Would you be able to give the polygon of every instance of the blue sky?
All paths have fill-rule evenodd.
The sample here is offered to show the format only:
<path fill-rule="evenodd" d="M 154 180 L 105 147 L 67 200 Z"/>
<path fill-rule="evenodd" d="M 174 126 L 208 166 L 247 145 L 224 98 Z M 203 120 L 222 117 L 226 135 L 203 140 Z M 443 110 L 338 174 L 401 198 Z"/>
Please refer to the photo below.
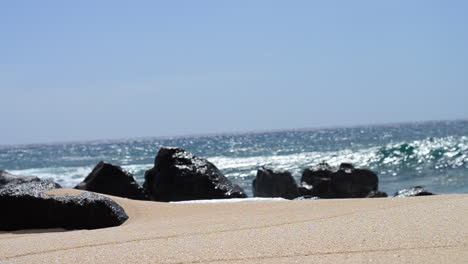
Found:
<path fill-rule="evenodd" d="M 314 127 L 319 127 L 445 119 L 468 118 L 468 2 L 464 1 L 62 1 L 18 1 L 0 2 L 0 125 L 0 144 L 33 143 L 150 136 L 161 136 Z"/>

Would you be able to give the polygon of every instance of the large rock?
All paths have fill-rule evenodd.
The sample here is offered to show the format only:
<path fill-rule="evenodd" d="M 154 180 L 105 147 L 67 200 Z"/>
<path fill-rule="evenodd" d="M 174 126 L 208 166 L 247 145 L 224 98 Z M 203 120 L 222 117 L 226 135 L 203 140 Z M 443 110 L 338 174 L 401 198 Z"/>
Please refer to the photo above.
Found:
<path fill-rule="evenodd" d="M 252 185 L 253 193 L 254 197 L 281 197 L 287 199 L 293 199 L 300 196 L 297 184 L 290 172 L 275 172 L 270 169 L 262 168 L 257 171 L 256 177 L 253 181 Z"/>
<path fill-rule="evenodd" d="M 0 189 L 11 187 L 25 183 L 36 183 L 31 185 L 32 186 L 36 189 L 41 191 L 55 189 L 62 188 L 59 184 L 52 181 L 46 180 L 41 180 L 40 178 L 32 176 L 23 176 L 13 175 L 3 170 L 0 170 Z"/>
<path fill-rule="evenodd" d="M 394 195 L 394 197 L 408 197 L 421 196 L 434 195 L 434 193 L 432 193 L 426 190 L 421 186 L 417 186 L 405 189 L 404 189 L 397 191 Z"/>
<path fill-rule="evenodd" d="M 317 168 L 304 170 L 301 180 L 302 189 L 307 191 L 303 194 L 325 198 L 363 198 L 369 196 L 372 192 L 376 192 L 378 188 L 378 178 L 376 174 L 369 170 L 365 169 L 357 169 L 348 163 L 342 163 L 338 169 L 331 168 L 327 163 L 321 163 Z"/>
<path fill-rule="evenodd" d="M 53 189 L 54 185 L 48 185 L 43 182 L 34 181 L 15 185 L 10 185 L 0 190 L 0 207 L 2 211 L 2 215 L 0 218 L 0 230 L 7 231 L 25 229 L 60 228 L 69 229 L 92 229 L 116 226 L 125 222 L 128 218 L 123 209 L 116 203 L 110 199 L 99 195 L 87 192 L 77 196 L 50 196 L 42 192 Z"/>
<path fill-rule="evenodd" d="M 139 200 L 148 200 L 147 196 L 146 196 L 142 187 L 137 183 L 132 175 L 124 170 L 120 167 L 101 161 L 95 167 L 91 173 L 79 184 L 74 188 L 76 189 L 85 190 L 122 197 Z"/>
<path fill-rule="evenodd" d="M 243 190 L 237 185 L 232 184 L 214 165 L 205 159 L 199 158 L 181 148 L 161 148 L 156 157 L 154 167 L 145 173 L 145 180 L 144 187 L 155 201 L 178 201 L 189 200 L 212 199 L 243 198 L 247 197 Z"/>

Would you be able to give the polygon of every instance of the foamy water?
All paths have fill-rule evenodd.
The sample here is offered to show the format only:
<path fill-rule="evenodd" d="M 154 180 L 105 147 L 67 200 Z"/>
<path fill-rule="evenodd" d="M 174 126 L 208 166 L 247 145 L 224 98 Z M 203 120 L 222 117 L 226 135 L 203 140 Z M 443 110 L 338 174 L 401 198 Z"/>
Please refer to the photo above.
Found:
<path fill-rule="evenodd" d="M 303 170 L 324 161 L 335 167 L 343 162 L 351 162 L 357 167 L 364 167 L 374 170 L 380 177 L 380 189 L 392 193 L 399 189 L 416 185 L 422 185 L 432 191 L 442 193 L 468 193 L 468 121 L 451 121 L 387 126 L 275 132 L 267 133 L 178 138 L 174 139 L 141 139 L 113 141 L 24 146 L 9 146 L 0 148 L 0 167 L 14 174 L 23 175 L 31 175 L 54 180 L 66 187 L 73 187 L 89 174 L 95 165 L 102 160 L 121 166 L 133 174 L 141 184 L 144 180 L 144 172 L 153 166 L 155 155 L 161 146 L 176 146 L 184 148 L 198 156 L 206 158 L 213 163 L 230 179 L 251 194 L 251 183 L 260 167 L 264 166 L 275 170 L 290 171 L 299 182 Z"/>

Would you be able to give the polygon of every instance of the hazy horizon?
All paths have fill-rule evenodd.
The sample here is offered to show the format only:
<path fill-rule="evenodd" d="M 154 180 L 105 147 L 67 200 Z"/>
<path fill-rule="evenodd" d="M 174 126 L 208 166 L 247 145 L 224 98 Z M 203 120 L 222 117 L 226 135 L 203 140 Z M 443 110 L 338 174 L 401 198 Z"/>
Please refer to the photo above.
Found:
<path fill-rule="evenodd" d="M 343 126 L 338 125 L 334 126 L 310 127 L 292 128 L 265 129 L 257 130 L 244 130 L 209 133 L 189 134 L 167 135 L 153 136 L 149 135 L 145 136 L 135 136 L 116 138 L 99 138 L 79 140 L 59 141 L 33 142 L 14 144 L 0 144 L 0 147 L 21 146 L 46 145 L 84 143 L 100 143 L 108 141 L 110 142 L 132 140 L 145 140 L 147 139 L 152 140 L 157 139 L 164 140 L 168 139 L 197 138 L 223 136 L 257 134 L 296 131 L 315 131 L 335 129 L 344 129 L 378 127 L 383 127 L 399 125 L 412 125 L 429 123 L 440 122 L 461 122 L 468 121 L 465 117 L 461 119 L 431 120 L 408 121 L 398 122 L 377 123 L 365 124 L 358 124 Z"/>
<path fill-rule="evenodd" d="M 131 3 L 116 1 L 92 1 L 68 2 L 46 1 L 19 1 L 0 3 L 0 30 L 2 37 L 0 44 L 0 123 L 0 145 L 34 144 L 153 137 L 166 137 L 296 129 L 342 127 L 441 120 L 459 120 L 468 118 L 468 60 L 467 1 L 394 1 L 386 3 L 365 0 L 349 2 L 271 1 L 233 2 L 211 1 L 140 1 Z"/>

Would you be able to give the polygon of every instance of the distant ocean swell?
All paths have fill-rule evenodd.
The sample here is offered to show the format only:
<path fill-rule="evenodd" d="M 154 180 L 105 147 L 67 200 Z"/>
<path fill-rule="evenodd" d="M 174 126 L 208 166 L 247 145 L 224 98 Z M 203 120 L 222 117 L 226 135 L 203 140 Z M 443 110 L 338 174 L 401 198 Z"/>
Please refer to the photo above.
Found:
<path fill-rule="evenodd" d="M 335 167 L 342 162 L 351 162 L 357 167 L 364 167 L 375 171 L 379 175 L 381 190 L 392 193 L 398 189 L 414 185 L 423 185 L 432 191 L 441 193 L 462 192 L 468 192 L 468 136 L 448 136 L 446 137 L 430 137 L 418 140 L 394 142 L 378 146 L 345 148 L 337 151 L 310 151 L 287 154 L 256 155 L 236 157 L 223 155 L 205 157 L 223 171 L 226 176 L 236 183 L 240 185 L 251 195 L 251 182 L 255 177 L 257 169 L 263 166 L 277 170 L 286 170 L 291 172 L 299 182 L 303 169 L 314 166 L 321 162 L 326 162 Z M 43 178 L 52 179 L 67 187 L 72 187 L 79 183 L 92 169 L 95 164 L 91 164 L 84 166 L 74 166 L 33 168 L 9 170 L 12 174 L 25 175 L 33 175 Z M 127 164 L 132 161 L 153 160 L 157 150 L 152 146 L 147 146 L 147 149 L 139 149 L 151 157 L 126 157 L 118 162 L 112 162 L 122 167 L 133 174 L 141 184 L 144 180 L 144 172 L 154 165 L 148 162 L 140 164 Z M 109 157 L 104 155 L 100 157 L 89 157 L 89 161 L 101 158 L 107 161 Z M 77 159 L 70 156 L 70 160 Z"/>

